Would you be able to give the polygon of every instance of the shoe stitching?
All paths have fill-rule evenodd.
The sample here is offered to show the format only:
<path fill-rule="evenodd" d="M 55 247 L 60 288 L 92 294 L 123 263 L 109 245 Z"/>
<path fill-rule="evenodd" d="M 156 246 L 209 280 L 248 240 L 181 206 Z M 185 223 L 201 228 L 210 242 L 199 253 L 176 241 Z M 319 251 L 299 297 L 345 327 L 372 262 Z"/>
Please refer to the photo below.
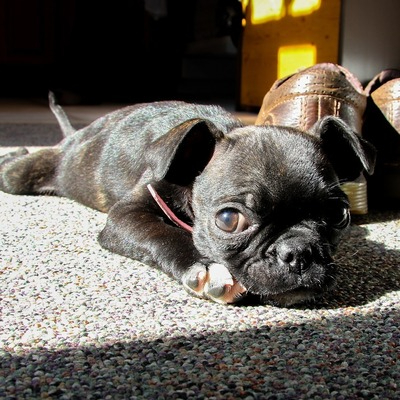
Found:
<path fill-rule="evenodd" d="M 323 98 L 328 98 L 333 100 L 334 104 L 336 103 L 335 108 L 339 111 L 342 107 L 342 105 L 352 106 L 356 109 L 365 109 L 365 107 L 354 101 L 344 100 L 343 98 L 326 95 L 312 95 L 306 94 L 308 95 L 304 95 L 294 96 L 300 98 L 302 106 L 301 109 L 301 115 L 305 114 L 305 108 L 304 103 L 309 103 L 310 99 L 313 100 L 317 99 L 320 107 L 320 103 Z M 275 109 L 286 103 L 290 102 L 294 98 L 291 96 L 285 96 L 279 101 L 269 106 L 267 111 L 264 110 L 263 113 L 266 117 Z"/>

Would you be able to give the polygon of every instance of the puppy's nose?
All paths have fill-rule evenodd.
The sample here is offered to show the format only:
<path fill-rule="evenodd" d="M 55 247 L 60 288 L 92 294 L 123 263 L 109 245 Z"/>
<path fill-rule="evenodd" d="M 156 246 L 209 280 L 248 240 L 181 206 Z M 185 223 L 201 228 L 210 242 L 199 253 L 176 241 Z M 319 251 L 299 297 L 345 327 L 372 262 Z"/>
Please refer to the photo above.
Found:
<path fill-rule="evenodd" d="M 291 272 L 300 274 L 306 271 L 310 266 L 312 255 L 312 250 L 310 246 L 306 243 L 294 243 L 283 242 L 278 244 L 276 248 L 277 260 L 287 266 Z"/>

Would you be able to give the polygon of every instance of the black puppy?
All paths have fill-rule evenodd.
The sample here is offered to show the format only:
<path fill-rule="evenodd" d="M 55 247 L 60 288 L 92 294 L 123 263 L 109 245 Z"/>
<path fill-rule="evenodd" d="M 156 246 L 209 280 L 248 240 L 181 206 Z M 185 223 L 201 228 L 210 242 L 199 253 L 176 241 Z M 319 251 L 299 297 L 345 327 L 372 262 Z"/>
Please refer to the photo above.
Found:
<path fill-rule="evenodd" d="M 312 132 L 304 133 L 291 128 L 271 126 L 242 126 L 241 122 L 218 106 L 195 105 L 182 102 L 162 102 L 130 106 L 104 116 L 82 130 L 74 131 L 62 109 L 50 94 L 50 105 L 66 137 L 59 146 L 28 154 L 24 148 L 0 159 L 0 189 L 11 194 L 54 194 L 70 198 L 95 209 L 108 213 L 108 221 L 99 236 L 100 245 L 114 252 L 156 266 L 183 284 L 191 294 L 223 303 L 234 303 L 250 293 L 259 296 L 261 301 L 286 306 L 307 300 L 325 291 L 334 282 L 335 270 L 332 254 L 342 233 L 349 224 L 349 204 L 338 183 L 356 178 L 363 169 L 372 174 L 374 162 L 374 150 L 337 118 L 327 117 L 317 123 Z"/>

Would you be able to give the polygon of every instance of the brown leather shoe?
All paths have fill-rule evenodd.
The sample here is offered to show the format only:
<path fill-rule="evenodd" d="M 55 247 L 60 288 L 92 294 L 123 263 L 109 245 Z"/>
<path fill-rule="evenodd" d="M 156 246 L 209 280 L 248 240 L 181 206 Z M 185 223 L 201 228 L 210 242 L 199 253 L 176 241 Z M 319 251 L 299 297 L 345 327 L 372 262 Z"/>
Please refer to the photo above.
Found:
<path fill-rule="evenodd" d="M 334 115 L 339 117 L 352 127 L 357 133 L 361 133 L 362 119 L 366 105 L 366 97 L 363 92 L 363 88 L 359 80 L 346 69 L 338 65 L 330 63 L 321 63 L 282 79 L 275 82 L 265 96 L 255 124 L 260 125 L 267 124 L 291 126 L 307 131 L 321 118 L 328 115 Z"/>
<path fill-rule="evenodd" d="M 365 92 L 368 97 L 367 107 L 363 129 L 363 136 L 377 148 L 377 162 L 374 175 L 368 179 L 368 194 L 372 204 L 377 207 L 400 206 L 400 70 L 392 69 L 387 69 L 376 75 L 366 87 Z"/>
<path fill-rule="evenodd" d="M 330 63 L 321 63 L 282 79 L 275 82 L 264 97 L 262 106 L 256 120 L 256 125 L 278 125 L 291 126 L 307 132 L 318 120 L 325 116 L 332 115 L 339 117 L 344 121 L 357 133 L 361 135 L 362 130 L 363 116 L 366 107 L 367 99 L 360 81 L 344 67 Z M 367 214 L 368 208 L 366 180 L 362 174 L 357 181 L 344 183 L 341 187 L 349 197 L 350 207 L 353 214 Z"/>

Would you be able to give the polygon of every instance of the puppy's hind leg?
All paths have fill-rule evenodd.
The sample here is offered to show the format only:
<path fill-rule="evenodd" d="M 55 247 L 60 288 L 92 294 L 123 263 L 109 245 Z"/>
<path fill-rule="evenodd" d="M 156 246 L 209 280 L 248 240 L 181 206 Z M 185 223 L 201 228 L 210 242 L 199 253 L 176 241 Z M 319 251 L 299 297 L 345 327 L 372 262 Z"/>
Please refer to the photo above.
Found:
<path fill-rule="evenodd" d="M 12 194 L 45 194 L 54 193 L 56 189 L 54 184 L 56 171 L 61 155 L 60 149 L 57 148 L 45 149 L 29 154 L 23 148 L 0 157 L 0 190 Z"/>

